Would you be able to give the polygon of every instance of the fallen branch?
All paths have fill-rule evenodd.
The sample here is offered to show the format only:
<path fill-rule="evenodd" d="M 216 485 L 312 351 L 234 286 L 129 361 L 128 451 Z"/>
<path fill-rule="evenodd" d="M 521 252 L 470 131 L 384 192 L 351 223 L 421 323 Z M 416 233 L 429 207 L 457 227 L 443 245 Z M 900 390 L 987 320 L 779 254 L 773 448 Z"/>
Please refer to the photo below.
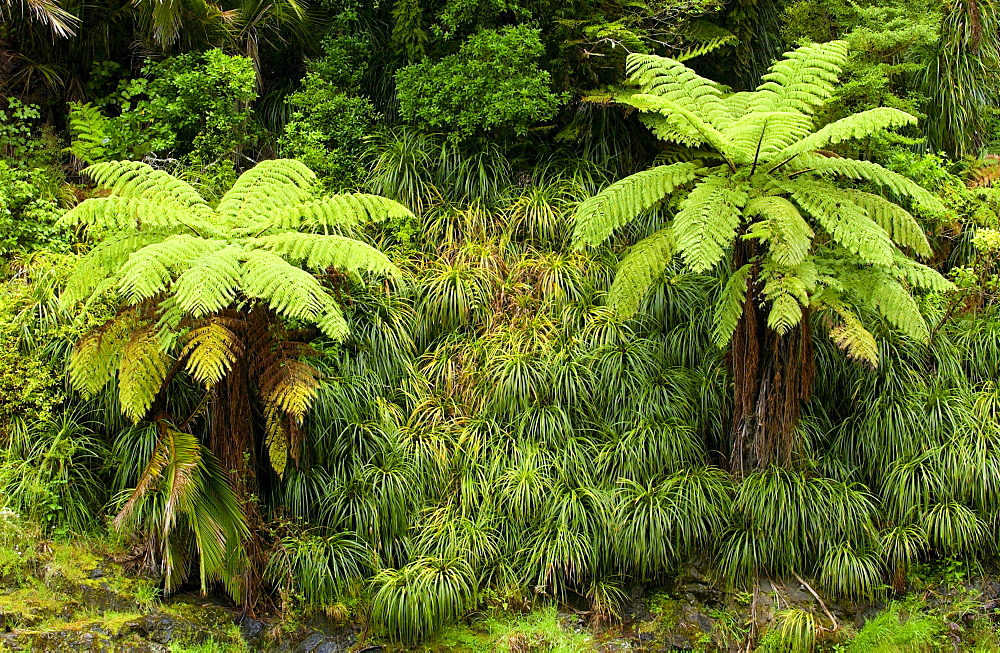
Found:
<path fill-rule="evenodd" d="M 838 630 L 839 627 L 836 620 L 828 609 L 826 605 L 812 587 L 798 575 L 793 573 L 794 576 L 807 590 L 819 603 L 822 609 L 833 625 L 831 632 Z"/>

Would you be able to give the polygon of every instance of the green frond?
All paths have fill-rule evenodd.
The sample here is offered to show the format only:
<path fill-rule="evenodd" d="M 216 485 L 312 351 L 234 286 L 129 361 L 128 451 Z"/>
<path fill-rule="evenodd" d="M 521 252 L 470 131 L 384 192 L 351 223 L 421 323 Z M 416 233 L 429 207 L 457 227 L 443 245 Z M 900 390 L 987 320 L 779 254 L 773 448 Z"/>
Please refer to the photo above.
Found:
<path fill-rule="evenodd" d="M 847 60 L 848 45 L 846 41 L 834 41 L 822 44 L 810 44 L 786 53 L 782 59 L 775 63 L 763 77 L 763 82 L 757 88 L 749 109 L 753 111 L 774 111 L 795 112 L 810 115 L 831 96 L 840 73 Z"/>
<path fill-rule="evenodd" d="M 812 131 L 812 117 L 798 113 L 778 111 L 751 111 L 735 121 L 723 131 L 726 139 L 733 144 L 733 151 L 741 153 L 742 157 L 733 159 L 738 163 L 749 164 L 757 160 L 770 160 L 774 155 L 794 142 L 807 136 Z"/>
<path fill-rule="evenodd" d="M 175 235 L 167 238 L 160 242 L 146 246 L 131 255 L 118 274 L 118 284 L 120 292 L 133 304 L 156 295 L 169 287 L 175 276 L 179 274 L 194 260 L 224 248 L 225 242 L 205 239 L 187 235 Z"/>
<path fill-rule="evenodd" d="M 204 325 L 193 329 L 186 335 L 186 342 L 178 357 L 185 359 L 185 368 L 196 381 L 210 388 L 223 379 L 235 363 L 243 356 L 244 351 L 243 342 L 219 319 L 213 319 Z"/>
<path fill-rule="evenodd" d="M 326 270 L 328 266 L 354 273 L 365 271 L 399 278 L 403 274 L 399 269 L 385 254 L 365 243 L 348 237 L 333 235 L 305 234 L 294 232 L 271 235 L 248 240 L 250 244 L 275 253 L 295 264 L 304 264 L 313 270 Z"/>
<path fill-rule="evenodd" d="M 797 170 L 812 172 L 822 175 L 832 175 L 845 177 L 851 179 L 863 179 L 879 185 L 902 197 L 907 197 L 917 202 L 922 207 L 937 214 L 945 211 L 945 207 L 938 197 L 915 182 L 874 162 L 835 157 L 829 157 L 813 154 L 804 154 L 796 157 L 793 161 Z"/>
<path fill-rule="evenodd" d="M 118 376 L 119 400 L 123 413 L 134 421 L 138 421 L 143 418 L 160 390 L 167 373 L 170 361 L 160 348 L 158 339 L 152 329 L 146 328 L 134 331 L 122 350 Z"/>
<path fill-rule="evenodd" d="M 924 230 L 914 216 L 898 205 L 878 195 L 852 189 L 838 189 L 839 193 L 846 194 L 850 201 L 865 210 L 869 216 L 887 232 L 892 240 L 900 246 L 909 248 L 918 255 L 927 259 L 933 255 Z"/>
<path fill-rule="evenodd" d="M 616 276 L 608 295 L 608 303 L 624 316 L 633 316 L 655 281 L 660 278 L 673 256 L 675 249 L 675 238 L 671 227 L 666 227 L 643 239 L 631 248 L 619 264 Z"/>
<path fill-rule="evenodd" d="M 188 183 L 175 177 L 164 171 L 155 169 L 145 163 L 134 161 L 112 161 L 114 162 L 99 163 L 86 168 L 82 172 L 93 179 L 98 185 L 110 189 L 113 195 L 124 198 L 144 199 L 161 205 L 179 209 L 186 209 L 196 213 L 208 213 L 211 209 L 198 192 Z"/>
<path fill-rule="evenodd" d="M 681 62 L 707 54 L 727 45 L 735 44 L 739 40 L 733 33 L 706 20 L 693 20 L 682 31 L 684 38 L 693 44 L 675 56 L 676 60 Z"/>
<path fill-rule="evenodd" d="M 111 196 L 107 197 L 90 198 L 79 204 L 60 218 L 60 224 L 71 226 L 84 225 L 90 234 L 100 234 L 125 230 L 143 230 L 152 228 L 161 232 L 188 233 L 208 237 L 218 237 L 224 233 L 209 221 L 210 212 L 194 212 L 191 208 L 165 203 L 154 198 L 139 197 Z"/>
<path fill-rule="evenodd" d="M 246 254 L 246 259 L 243 265 L 243 290 L 247 296 L 264 300 L 272 309 L 285 316 L 297 319 L 312 320 L 327 312 L 327 308 L 333 301 L 316 279 L 311 274 L 290 264 L 277 254 L 263 250 L 252 250 Z"/>
<path fill-rule="evenodd" d="M 107 288 L 110 279 L 112 282 L 120 269 L 132 254 L 148 245 L 161 241 L 169 234 L 154 232 L 125 232 L 111 235 L 80 259 L 66 283 L 65 289 L 60 296 L 61 307 L 69 308 L 78 302 L 88 300 L 100 289 Z"/>
<path fill-rule="evenodd" d="M 660 137 L 687 145 L 705 143 L 716 149 L 728 162 L 748 160 L 752 155 L 752 150 L 748 151 L 736 145 L 721 131 L 700 115 L 668 99 L 648 94 L 635 94 L 619 100 L 645 112 L 649 112 L 661 116 L 666 122 L 662 124 L 656 134 Z M 676 133 L 676 138 L 670 135 Z M 667 125 L 671 129 L 664 129 Z"/>
<path fill-rule="evenodd" d="M 877 367 L 879 362 L 879 355 L 878 346 L 874 336 L 862 324 L 860 319 L 842 302 L 828 303 L 828 305 L 841 318 L 842 323 L 831 327 L 828 333 L 836 345 L 847 353 L 847 357 L 867 363 L 873 367 Z"/>
<path fill-rule="evenodd" d="M 316 324 L 323 333 L 335 341 L 340 341 L 346 338 L 350 331 L 350 328 L 339 306 L 332 302 L 323 313 L 316 318 Z"/>
<path fill-rule="evenodd" d="M 720 348 L 728 345 L 739 321 L 743 314 L 745 302 L 747 298 L 747 285 L 751 277 L 753 264 L 746 264 L 734 272 L 727 282 L 715 307 L 712 333 L 713 339 Z"/>
<path fill-rule="evenodd" d="M 747 201 L 747 191 L 743 185 L 739 185 L 724 177 L 715 176 L 706 179 L 696 186 L 684 199 L 672 224 L 677 247 L 689 268 L 696 272 L 706 271 L 717 265 L 735 238 L 742 216 L 741 210 Z"/>
<path fill-rule="evenodd" d="M 744 214 L 747 218 L 762 217 L 763 221 L 754 222 L 750 234 L 766 241 L 768 245 L 768 252 L 773 260 L 780 265 L 794 267 L 803 262 L 808 254 L 815 234 L 794 205 L 785 198 L 776 196 L 762 196 L 754 199 L 747 203 Z"/>
<path fill-rule="evenodd" d="M 626 69 L 630 82 L 637 84 L 640 90 L 640 95 L 654 96 L 666 100 L 687 111 L 703 115 L 708 122 L 717 129 L 725 127 L 733 119 L 723 102 L 725 88 L 716 82 L 700 76 L 677 60 L 648 54 L 630 54 L 626 60 Z"/>
<path fill-rule="evenodd" d="M 289 159 L 264 160 L 242 174 L 230 189 L 220 200 L 216 208 L 217 213 L 232 225 L 237 227 L 258 222 L 268 214 L 279 211 L 289 205 L 303 204 L 310 199 L 310 189 L 315 182 L 315 174 L 303 163 Z"/>
<path fill-rule="evenodd" d="M 851 285 L 852 292 L 860 298 L 862 302 L 874 310 L 892 325 L 917 342 L 928 342 L 929 330 L 916 302 L 906 288 L 886 271 L 877 269 L 860 271 L 856 276 L 857 282 Z"/>
<path fill-rule="evenodd" d="M 866 211 L 826 185 L 805 180 L 779 181 L 779 186 L 790 193 L 795 202 L 814 218 L 833 239 L 865 261 L 882 266 L 893 266 L 895 248 L 887 232 L 869 217 Z"/>
<path fill-rule="evenodd" d="M 794 277 L 786 277 L 779 280 L 772 280 L 765 284 L 765 292 L 770 302 L 771 306 L 767 319 L 768 328 L 782 335 L 788 332 L 802 321 L 803 313 L 803 305 L 799 296 L 797 284 L 794 283 Z"/>
<path fill-rule="evenodd" d="M 651 208 L 666 198 L 677 188 L 695 179 L 700 168 L 698 162 L 684 162 L 663 166 L 658 166 L 632 175 L 612 184 L 595 195 L 581 203 L 577 209 L 574 242 L 577 246 L 587 245 L 596 246 L 605 241 L 615 229 L 622 227 L 643 211 Z"/>
<path fill-rule="evenodd" d="M 917 262 L 901 254 L 897 253 L 895 258 L 897 270 L 900 278 L 905 280 L 912 287 L 938 292 L 946 292 L 954 289 L 954 284 L 932 268 Z"/>
<path fill-rule="evenodd" d="M 321 230 L 325 232 L 332 228 L 351 227 L 367 223 L 379 223 L 387 220 L 415 218 L 411 211 L 396 201 L 376 195 L 355 193 L 336 195 L 289 206 L 282 206 L 266 216 L 262 216 L 259 223 L 249 223 L 239 230 L 247 235 L 257 235 L 269 229 Z"/>
<path fill-rule="evenodd" d="M 219 250 L 211 249 L 187 262 L 184 271 L 177 277 L 172 286 L 173 294 L 179 308 L 189 316 L 197 318 L 219 311 L 232 303 L 240 286 L 242 274 L 241 261 L 244 251 L 242 247 L 235 245 L 228 245 Z"/>
<path fill-rule="evenodd" d="M 827 125 L 792 144 L 774 158 L 778 160 L 783 160 L 796 155 L 823 149 L 829 145 L 866 137 L 885 129 L 893 129 L 917 123 L 917 118 L 903 111 L 887 107 L 879 107 L 847 116 Z"/>

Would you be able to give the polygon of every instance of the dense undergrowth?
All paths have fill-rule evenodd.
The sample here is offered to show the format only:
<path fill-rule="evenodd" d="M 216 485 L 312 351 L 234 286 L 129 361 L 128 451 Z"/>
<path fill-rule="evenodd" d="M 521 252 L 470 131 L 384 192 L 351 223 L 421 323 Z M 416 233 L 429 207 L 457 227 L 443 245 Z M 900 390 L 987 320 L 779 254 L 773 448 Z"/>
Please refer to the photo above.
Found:
<path fill-rule="evenodd" d="M 20 53 L 0 85 L 7 98 L 0 120 L 0 248 L 4 277 L 0 301 L 0 487 L 6 523 L 0 571 L 13 574 L 16 537 L 65 542 L 113 530 L 144 551 L 141 561 L 173 590 L 186 580 L 224 587 L 235 599 L 294 620 L 318 612 L 343 623 L 365 622 L 373 637 L 410 644 L 435 638 L 456 646 L 582 648 L 576 636 L 543 625 L 508 627 L 509 612 L 573 602 L 600 624 L 623 617 L 635 584 L 666 585 L 692 561 L 710 565 L 713 581 L 739 595 L 766 577 L 803 577 L 828 594 L 888 606 L 853 637 L 845 650 L 875 650 L 906 638 L 930 650 L 947 640 L 946 621 L 906 602 L 918 568 L 943 560 L 994 561 L 1000 515 L 1000 320 L 997 78 L 963 56 L 996 57 L 994 9 L 909 2 L 794 2 L 762 12 L 746 3 L 608 3 L 560 11 L 527 3 L 400 2 L 321 2 L 324 21 L 297 23 L 294 8 L 213 36 L 211 14 L 178 32 L 136 3 L 136 37 L 151 53 L 140 65 L 97 38 L 93 15 L 39 60 L 29 58 L 46 26 L 23 16 L 0 27 L 0 42 Z M 908 241 L 888 257 L 916 250 L 928 268 L 874 289 L 850 286 L 875 264 L 842 231 L 804 228 L 816 292 L 794 291 L 795 328 L 816 361 L 811 395 L 784 426 L 789 447 L 781 463 L 732 472 L 734 393 L 743 350 L 720 346 L 718 318 L 751 240 L 766 242 L 774 221 L 721 241 L 717 258 L 692 270 L 690 247 L 648 274 L 652 287 L 627 317 L 608 297 L 629 246 L 668 227 L 689 198 L 663 193 L 636 203 L 638 218 L 597 247 L 579 248 L 580 205 L 626 175 L 658 165 L 725 161 L 726 147 L 668 119 L 640 121 L 620 87 L 626 51 L 672 56 L 740 90 L 749 89 L 784 46 L 836 38 L 852 48 L 832 97 L 817 102 L 810 130 L 882 105 L 921 115 L 859 124 L 821 143 L 823 156 L 763 194 L 802 202 L 794 183 L 818 183 L 824 158 L 882 164 L 893 184 L 878 209 Z M 769 633 L 745 634 L 769 651 L 834 646 L 820 615 L 789 608 Z M 741 183 L 757 174 L 766 120 L 751 159 L 697 173 Z M 195 301 L 200 264 L 222 269 L 215 305 Z M 136 191 L 106 162 L 145 160 L 128 174 L 156 180 Z M 353 214 L 326 197 L 346 190 L 373 194 Z M 273 193 L 254 193 L 254 169 L 287 178 Z M 480 639 L 448 626 L 486 610 Z M 879 192 L 879 178 L 857 174 L 841 190 Z M 76 48 L 99 49 L 108 60 L 80 69 Z M 286 276 L 263 279 L 239 267 L 252 259 Z M 143 262 L 127 242 L 164 247 Z M 312 206 L 268 223 L 282 203 Z M 749 301 L 770 305 L 781 293 L 769 286 Z M 170 220 L 194 229 L 179 248 Z M 354 249 L 319 251 L 321 237 Z M 694 97 L 723 92 L 706 81 Z M 738 296 L 730 336 L 744 309 Z"/>

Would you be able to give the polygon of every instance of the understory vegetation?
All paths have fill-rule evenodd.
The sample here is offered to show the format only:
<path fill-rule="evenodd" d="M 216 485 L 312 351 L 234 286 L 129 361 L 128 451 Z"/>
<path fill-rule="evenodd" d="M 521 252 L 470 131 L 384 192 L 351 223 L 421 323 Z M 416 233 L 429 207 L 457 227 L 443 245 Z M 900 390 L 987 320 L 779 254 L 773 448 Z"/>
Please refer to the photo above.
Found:
<path fill-rule="evenodd" d="M 721 615 L 733 645 L 764 650 L 941 650 L 967 614 L 990 611 L 979 598 L 928 607 L 910 592 L 945 568 L 953 587 L 984 579 L 1000 553 L 1000 61 L 999 9 L 989 2 L 906 0 L 658 0 L 560 3 L 496 0 L 99 2 L 0 1 L 0 482 L 0 578 L 13 586 L 30 582 L 21 550 L 104 538 L 167 596 L 185 588 L 221 592 L 251 615 L 275 614 L 289 631 L 314 615 L 363 628 L 375 641 L 484 650 L 584 650 L 594 634 L 557 626 L 559 605 L 599 627 L 629 618 L 641 586 L 660 625 L 673 613 L 655 598 L 692 565 L 705 566 L 710 582 L 756 607 L 761 580 L 794 579 L 816 596 L 822 611 L 776 605 L 765 628 Z M 882 609 L 855 628 L 840 629 L 817 594 Z M 988 651 L 997 639 L 987 622 L 964 642 Z"/>

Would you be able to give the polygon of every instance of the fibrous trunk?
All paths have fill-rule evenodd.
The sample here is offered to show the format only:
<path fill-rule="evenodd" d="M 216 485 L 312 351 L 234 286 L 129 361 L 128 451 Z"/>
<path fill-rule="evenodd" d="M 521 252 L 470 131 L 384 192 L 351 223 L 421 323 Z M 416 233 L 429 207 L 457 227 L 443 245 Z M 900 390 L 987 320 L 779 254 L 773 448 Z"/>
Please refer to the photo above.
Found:
<path fill-rule="evenodd" d="M 756 292 L 756 268 L 748 288 L 743 315 L 734 333 L 730 361 L 734 385 L 734 399 L 731 440 L 728 455 L 728 466 L 733 473 L 741 475 L 769 465 L 787 466 L 793 462 L 800 448 L 798 429 L 801 407 L 811 394 L 815 365 L 807 312 L 803 311 L 801 323 L 783 335 L 767 328 L 767 315 Z"/>

